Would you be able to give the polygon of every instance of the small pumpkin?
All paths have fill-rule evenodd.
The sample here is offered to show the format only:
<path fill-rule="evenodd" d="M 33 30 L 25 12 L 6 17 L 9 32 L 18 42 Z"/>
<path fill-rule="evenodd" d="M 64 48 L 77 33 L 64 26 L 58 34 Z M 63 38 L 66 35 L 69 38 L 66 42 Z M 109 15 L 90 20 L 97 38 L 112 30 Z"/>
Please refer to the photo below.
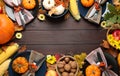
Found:
<path fill-rule="evenodd" d="M 22 6 L 26 9 L 33 9 L 36 5 L 36 1 L 34 0 L 22 0 Z"/>
<path fill-rule="evenodd" d="M 120 54 L 119 52 L 117 59 L 118 64 L 120 67 Z"/>
<path fill-rule="evenodd" d="M 93 65 L 89 65 L 86 69 L 85 71 L 86 75 L 87 76 L 101 76 L 101 71 L 99 67 L 95 65 L 91 64 Z"/>
<path fill-rule="evenodd" d="M 94 1 L 95 0 L 81 0 L 81 4 L 85 7 L 89 7 L 93 5 Z"/>
<path fill-rule="evenodd" d="M 20 73 L 25 73 L 28 69 L 29 64 L 26 58 L 24 57 L 18 57 L 13 61 L 12 66 L 13 70 L 16 72 L 22 74 Z"/>
<path fill-rule="evenodd" d="M 10 20 L 6 14 L 0 14 L 0 44 L 5 44 L 6 43 L 11 39 L 14 34 L 15 30 L 14 23 Z"/>

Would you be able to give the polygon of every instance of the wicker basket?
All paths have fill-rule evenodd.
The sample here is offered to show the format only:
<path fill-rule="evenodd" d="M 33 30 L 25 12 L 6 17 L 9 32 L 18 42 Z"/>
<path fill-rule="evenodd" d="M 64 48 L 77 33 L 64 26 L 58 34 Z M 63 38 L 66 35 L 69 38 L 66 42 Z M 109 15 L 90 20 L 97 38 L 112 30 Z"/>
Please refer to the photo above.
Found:
<path fill-rule="evenodd" d="M 77 61 L 71 56 L 67 55 L 62 57 L 56 62 L 58 63 L 64 59 L 66 57 L 67 57 L 71 59 L 69 60 L 76 61 L 77 65 L 76 71 L 74 76 L 77 76 L 79 69 L 79 67 Z M 60 71 L 59 70 L 57 63 L 56 65 L 56 70 L 58 74 L 58 76 L 62 76 Z"/>
<path fill-rule="evenodd" d="M 112 41 L 110 40 L 109 40 L 108 36 L 110 33 L 111 35 L 113 31 L 119 29 L 120 29 L 120 24 L 113 24 L 115 25 L 111 25 L 113 26 L 111 27 L 107 30 L 106 37 L 109 44 L 116 49 L 120 50 L 120 48 L 117 48 L 115 44 L 113 45 Z M 119 40 L 119 42 L 120 42 L 120 41 Z M 119 45 L 120 45 L 120 44 L 119 43 Z"/>

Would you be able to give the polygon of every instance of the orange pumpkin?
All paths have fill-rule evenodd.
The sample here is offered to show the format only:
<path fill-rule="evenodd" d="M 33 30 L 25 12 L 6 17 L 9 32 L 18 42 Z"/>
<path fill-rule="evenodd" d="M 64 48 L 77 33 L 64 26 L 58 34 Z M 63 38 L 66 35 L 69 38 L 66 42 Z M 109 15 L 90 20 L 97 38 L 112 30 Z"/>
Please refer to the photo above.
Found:
<path fill-rule="evenodd" d="M 85 71 L 86 75 L 87 76 L 101 76 L 101 71 L 99 67 L 95 65 L 91 64 L 93 65 L 89 65 L 86 69 Z"/>
<path fill-rule="evenodd" d="M 85 7 L 89 7 L 93 5 L 94 1 L 95 0 L 81 0 L 81 4 Z"/>
<path fill-rule="evenodd" d="M 18 57 L 13 61 L 12 66 L 13 70 L 18 73 L 25 73 L 28 69 L 28 64 L 29 66 L 27 59 L 24 57 Z"/>
<path fill-rule="evenodd" d="M 8 42 L 12 37 L 13 36 L 15 31 L 14 24 L 8 17 L 6 14 L 0 14 L 0 44 L 4 44 Z"/>
<path fill-rule="evenodd" d="M 35 7 L 36 3 L 36 1 L 34 0 L 22 0 L 22 6 L 26 9 L 33 9 Z"/>

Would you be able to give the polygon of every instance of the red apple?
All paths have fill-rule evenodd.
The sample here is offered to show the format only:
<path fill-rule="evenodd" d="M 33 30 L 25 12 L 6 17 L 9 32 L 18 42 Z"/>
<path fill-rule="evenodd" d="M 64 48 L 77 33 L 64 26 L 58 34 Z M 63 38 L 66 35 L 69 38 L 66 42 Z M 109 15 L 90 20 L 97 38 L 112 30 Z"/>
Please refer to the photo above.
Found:
<path fill-rule="evenodd" d="M 45 76 L 58 76 L 56 71 L 54 70 L 49 70 L 47 71 Z"/>
<path fill-rule="evenodd" d="M 113 33 L 113 35 L 116 40 L 120 40 L 120 30 L 115 30 Z"/>
<path fill-rule="evenodd" d="M 0 5 L 0 14 L 3 13 L 3 9 Z"/>

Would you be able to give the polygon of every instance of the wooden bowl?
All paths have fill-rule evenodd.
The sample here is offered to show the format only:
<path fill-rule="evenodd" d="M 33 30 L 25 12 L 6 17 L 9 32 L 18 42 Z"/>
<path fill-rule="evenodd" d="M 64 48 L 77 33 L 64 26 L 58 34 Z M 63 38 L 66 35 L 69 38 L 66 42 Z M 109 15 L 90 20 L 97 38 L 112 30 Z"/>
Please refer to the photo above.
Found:
<path fill-rule="evenodd" d="M 66 72 L 69 74 L 72 72 L 73 74 L 73 71 L 71 69 L 75 69 L 76 70 L 74 73 L 74 76 L 77 76 L 79 69 L 79 67 L 77 61 L 71 56 L 67 55 L 62 57 L 57 61 L 56 68 L 56 70 L 58 74 L 58 76 L 62 76 L 62 73 L 64 73 L 60 71 L 61 67 L 60 69 L 59 65 L 62 61 L 64 65 L 63 67 L 65 67 L 63 68 L 65 73 Z M 72 66 L 71 67 L 70 70 L 68 71 L 66 71 L 65 66 L 67 65 L 65 64 Z M 72 63 L 75 63 L 76 67 L 77 68 L 73 67 L 75 68 L 72 67 L 73 66 Z M 67 57 L 69 60 L 70 61 L 67 61 Z M 71 64 L 71 65 L 70 65 L 70 64 Z M 69 76 L 69 75 L 68 75 L 68 76 Z"/>
<path fill-rule="evenodd" d="M 117 44 L 118 42 L 119 46 L 120 46 L 120 40 L 117 40 L 113 39 L 112 34 L 114 31 L 120 29 L 120 28 L 119 24 L 115 24 L 107 30 L 106 37 L 109 44 L 116 49 L 120 50 L 120 47 L 118 49 Z M 111 37 L 110 35 L 111 33 Z"/>

